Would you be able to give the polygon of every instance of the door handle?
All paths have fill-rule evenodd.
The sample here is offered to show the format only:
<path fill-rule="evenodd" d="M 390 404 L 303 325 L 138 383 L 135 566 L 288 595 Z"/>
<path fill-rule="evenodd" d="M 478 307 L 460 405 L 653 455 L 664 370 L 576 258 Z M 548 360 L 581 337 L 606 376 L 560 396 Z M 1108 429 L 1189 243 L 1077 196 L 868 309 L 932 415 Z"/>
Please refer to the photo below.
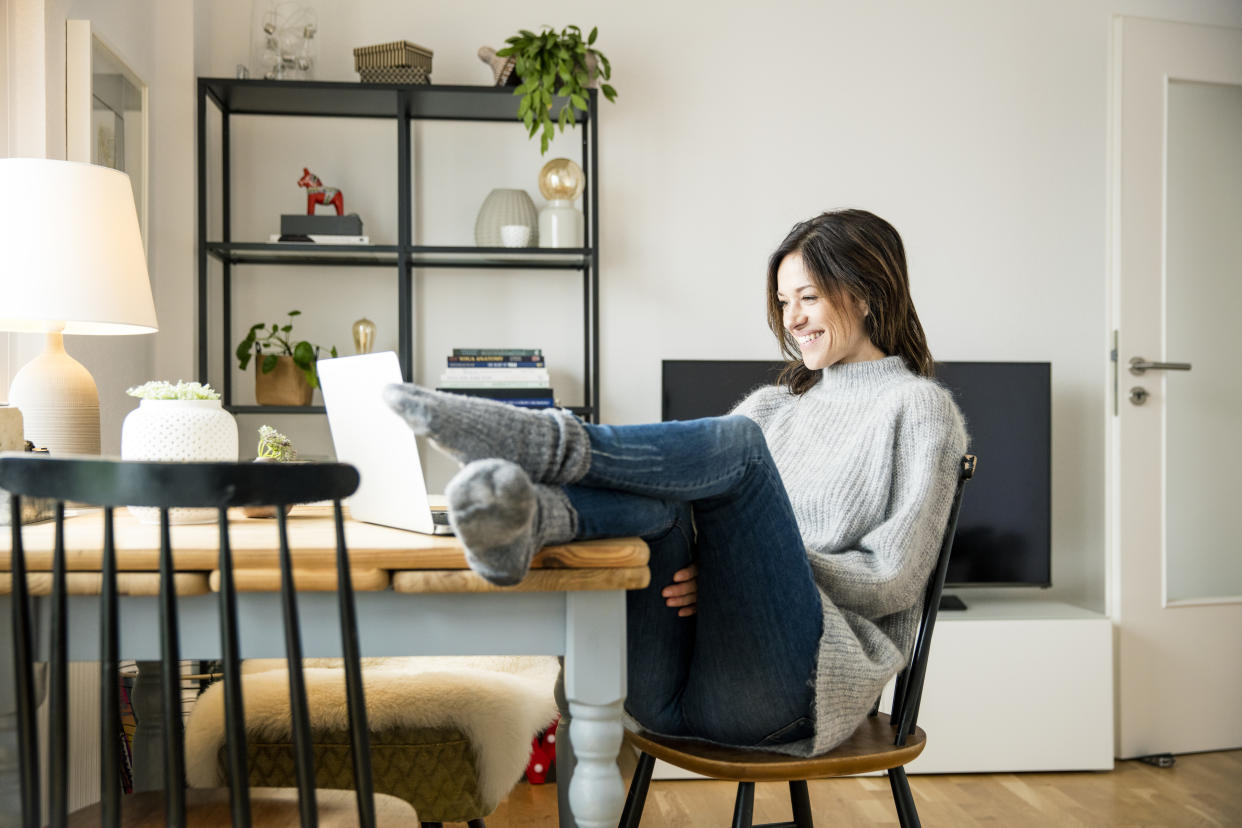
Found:
<path fill-rule="evenodd" d="M 1140 376 L 1149 370 L 1167 370 L 1190 371 L 1192 367 L 1191 363 L 1177 362 L 1154 362 L 1146 361 L 1143 357 L 1135 356 L 1129 362 L 1129 369 L 1131 374 Z"/>

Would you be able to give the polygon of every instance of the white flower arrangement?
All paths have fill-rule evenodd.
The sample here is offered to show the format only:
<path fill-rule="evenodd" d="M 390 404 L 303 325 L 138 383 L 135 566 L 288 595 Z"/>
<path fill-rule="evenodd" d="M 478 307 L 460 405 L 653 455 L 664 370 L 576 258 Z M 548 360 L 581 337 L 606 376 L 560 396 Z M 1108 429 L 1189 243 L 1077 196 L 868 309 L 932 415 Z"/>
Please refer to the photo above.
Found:
<path fill-rule="evenodd" d="M 127 389 L 126 393 L 131 396 L 146 400 L 219 400 L 222 396 L 208 384 L 179 381 L 175 384 L 165 381 L 149 381 L 141 385 Z"/>

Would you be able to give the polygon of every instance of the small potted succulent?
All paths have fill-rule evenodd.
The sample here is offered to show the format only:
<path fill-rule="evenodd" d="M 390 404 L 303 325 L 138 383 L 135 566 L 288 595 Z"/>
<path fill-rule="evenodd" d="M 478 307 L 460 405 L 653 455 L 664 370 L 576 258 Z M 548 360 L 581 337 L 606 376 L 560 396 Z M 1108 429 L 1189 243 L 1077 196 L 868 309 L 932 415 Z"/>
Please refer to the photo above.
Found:
<path fill-rule="evenodd" d="M 301 314 L 300 310 L 292 310 L 288 312 L 289 321 L 285 325 L 257 323 L 251 326 L 246 336 L 238 345 L 235 352 L 241 371 L 247 369 L 252 357 L 256 357 L 255 392 L 258 405 L 278 405 L 301 406 L 309 405 L 318 382 L 315 366 L 321 347 L 304 340 L 295 341 L 292 335 L 293 318 Z M 338 352 L 334 346 L 329 349 L 331 357 L 336 357 Z"/>
<path fill-rule="evenodd" d="M 256 453 L 255 462 L 264 462 L 285 463 L 296 462 L 297 454 L 291 440 L 271 426 L 264 424 L 258 428 L 259 437 Z M 276 514 L 274 506 L 247 506 L 242 509 L 246 517 L 267 518 L 275 518 Z M 287 515 L 291 510 L 293 505 L 289 504 L 284 507 Z"/>
<path fill-rule="evenodd" d="M 605 55 L 593 47 L 599 31 L 596 26 L 584 40 L 580 27 L 571 25 L 558 32 L 546 25 L 540 33 L 524 30 L 506 40 L 507 46 L 495 53 L 499 57 L 513 57 L 515 61 L 514 72 L 522 81 L 513 94 L 523 96 L 517 113 L 532 138 L 541 132 L 541 155 L 546 153 L 557 126 L 563 132 L 567 125 L 572 127 L 575 109 L 585 112 L 588 108 L 588 89 L 597 87 L 610 102 L 616 101 L 617 92 L 607 81 L 611 76 L 610 63 Z M 554 96 L 569 98 L 568 103 L 560 111 L 554 124 L 551 114 Z"/>

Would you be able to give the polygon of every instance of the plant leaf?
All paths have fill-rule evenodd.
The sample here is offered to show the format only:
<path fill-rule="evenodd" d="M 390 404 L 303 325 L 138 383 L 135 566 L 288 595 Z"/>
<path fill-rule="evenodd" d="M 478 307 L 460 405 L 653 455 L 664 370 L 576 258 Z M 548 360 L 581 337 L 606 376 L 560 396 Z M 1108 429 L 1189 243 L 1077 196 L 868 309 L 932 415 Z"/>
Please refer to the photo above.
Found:
<path fill-rule="evenodd" d="M 570 98 L 573 106 L 585 112 L 588 108 L 586 100 L 579 94 L 573 94 Z"/>
<path fill-rule="evenodd" d="M 261 366 L 262 373 L 269 373 L 275 368 L 278 361 L 277 355 L 273 354 L 265 354 Z"/>
<path fill-rule="evenodd" d="M 310 343 L 306 341 L 300 341 L 294 346 L 292 355 L 295 363 L 305 369 L 313 363 L 315 355 L 314 350 Z"/>
<path fill-rule="evenodd" d="M 603 84 L 601 90 L 607 99 L 611 102 L 615 102 L 617 96 L 617 92 L 611 85 Z"/>
<path fill-rule="evenodd" d="M 287 315 L 291 317 L 299 315 L 301 315 L 301 311 L 299 310 L 290 310 Z"/>
<path fill-rule="evenodd" d="M 592 44 L 596 41 L 598 33 L 598 26 L 593 27 L 587 39 L 587 44 Z"/>

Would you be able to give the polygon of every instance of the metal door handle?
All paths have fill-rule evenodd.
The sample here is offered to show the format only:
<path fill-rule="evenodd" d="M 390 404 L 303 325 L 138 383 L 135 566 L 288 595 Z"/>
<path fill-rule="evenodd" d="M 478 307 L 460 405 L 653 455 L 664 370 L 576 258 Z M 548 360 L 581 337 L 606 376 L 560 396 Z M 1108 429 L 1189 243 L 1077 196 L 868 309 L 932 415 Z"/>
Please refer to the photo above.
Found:
<path fill-rule="evenodd" d="M 1192 369 L 1191 363 L 1177 362 L 1154 362 L 1146 361 L 1143 357 L 1135 356 L 1129 362 L 1129 369 L 1132 374 L 1142 376 L 1147 370 L 1171 370 L 1188 371 Z"/>

